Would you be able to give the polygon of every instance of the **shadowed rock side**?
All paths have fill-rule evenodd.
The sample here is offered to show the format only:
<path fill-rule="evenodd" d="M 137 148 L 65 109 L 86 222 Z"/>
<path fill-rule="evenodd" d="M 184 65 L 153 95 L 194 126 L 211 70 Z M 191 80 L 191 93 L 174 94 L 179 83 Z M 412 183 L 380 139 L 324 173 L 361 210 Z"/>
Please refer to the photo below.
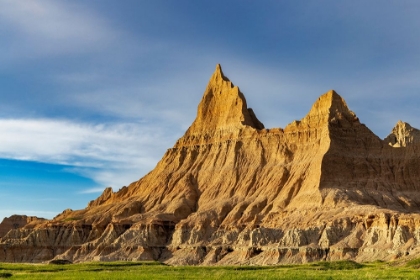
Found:
<path fill-rule="evenodd" d="M 28 228 L 13 230 L 1 239 L 0 261 L 23 262 L 39 262 L 55 258 L 74 261 L 103 260 L 159 260 L 171 264 L 201 264 L 205 265 L 298 263 L 321 260 L 353 259 L 359 261 L 376 260 L 418 255 L 420 250 L 420 171 L 420 146 L 414 142 L 404 148 L 393 148 L 365 127 L 336 92 L 330 90 L 316 101 L 307 116 L 290 124 L 283 129 L 266 129 L 247 105 L 244 95 L 224 76 L 219 64 L 206 89 L 199 105 L 196 119 L 188 130 L 164 156 L 154 169 L 140 180 L 115 192 L 109 187 L 83 210 L 67 210 L 50 221 Z"/>

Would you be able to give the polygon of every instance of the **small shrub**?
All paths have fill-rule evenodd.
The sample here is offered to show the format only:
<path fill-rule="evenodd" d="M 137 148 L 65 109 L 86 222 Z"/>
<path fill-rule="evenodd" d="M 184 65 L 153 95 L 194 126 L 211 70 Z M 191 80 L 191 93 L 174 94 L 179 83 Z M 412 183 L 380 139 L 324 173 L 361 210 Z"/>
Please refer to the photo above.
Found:
<path fill-rule="evenodd" d="M 1 273 L 0 274 L 0 278 L 9 278 L 13 276 L 12 273 L 9 273 L 3 272 Z"/>
<path fill-rule="evenodd" d="M 324 262 L 319 262 L 312 265 L 316 267 L 321 270 L 348 270 L 359 269 L 364 267 L 365 266 L 354 261 L 348 260 L 343 260 L 345 261 Z"/>
<path fill-rule="evenodd" d="M 54 259 L 56 260 L 51 260 L 49 263 L 49 264 L 62 265 L 72 264 L 72 262 L 68 260 L 64 259 Z"/>
<path fill-rule="evenodd" d="M 257 270 L 272 269 L 272 267 L 266 266 L 236 266 L 228 268 L 232 270 L 244 271 L 251 270 L 249 271 L 253 270 Z"/>

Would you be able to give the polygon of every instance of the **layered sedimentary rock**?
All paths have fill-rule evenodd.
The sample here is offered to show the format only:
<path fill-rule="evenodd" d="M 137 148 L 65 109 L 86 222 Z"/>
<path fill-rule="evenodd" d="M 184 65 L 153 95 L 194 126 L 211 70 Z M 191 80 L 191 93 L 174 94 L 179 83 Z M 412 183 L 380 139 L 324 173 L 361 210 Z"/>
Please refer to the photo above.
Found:
<path fill-rule="evenodd" d="M 417 256 L 420 249 L 420 145 L 413 141 L 406 147 L 394 148 L 370 131 L 347 106 L 344 100 L 334 91 L 327 92 L 316 101 L 307 115 L 299 121 L 295 121 L 284 128 L 266 129 L 247 105 L 244 94 L 224 76 L 219 64 L 203 95 L 196 118 L 188 130 L 164 156 L 154 169 L 143 178 L 116 192 L 109 188 L 85 209 L 75 211 L 67 210 L 50 221 L 28 228 L 13 230 L 1 239 L 0 261 L 45 261 L 55 258 L 75 261 L 100 260 L 157 260 L 172 264 L 260 264 L 297 263 L 320 260 L 354 259 L 359 261 Z"/>
<path fill-rule="evenodd" d="M 35 216 L 17 215 L 13 215 L 11 216 L 3 219 L 3 220 L 0 224 L 0 238 L 7 234 L 10 230 L 15 229 L 21 228 L 30 223 L 34 222 L 38 222 L 45 221 L 45 219 L 36 217 Z"/>

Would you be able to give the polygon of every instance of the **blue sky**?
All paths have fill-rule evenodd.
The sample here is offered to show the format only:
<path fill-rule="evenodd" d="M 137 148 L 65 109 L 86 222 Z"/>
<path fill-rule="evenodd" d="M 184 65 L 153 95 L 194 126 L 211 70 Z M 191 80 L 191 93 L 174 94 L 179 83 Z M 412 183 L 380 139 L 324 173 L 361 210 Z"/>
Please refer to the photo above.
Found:
<path fill-rule="evenodd" d="M 111 186 L 116 190 L 140 178 L 154 167 L 166 150 L 172 146 L 194 120 L 198 102 L 217 63 L 221 64 L 225 73 L 244 93 L 250 106 L 267 128 L 282 127 L 306 114 L 315 100 L 326 91 L 334 89 L 345 98 L 349 106 L 372 131 L 383 139 L 399 119 L 420 128 L 418 109 L 420 102 L 420 1 L 309 1 L 220 1 L 152 0 L 98 1 L 0 0 L 0 194 L 0 218 L 14 214 L 27 214 L 50 218 L 67 208 L 77 209 L 85 207 L 90 200 L 96 198 L 105 187 Z"/>

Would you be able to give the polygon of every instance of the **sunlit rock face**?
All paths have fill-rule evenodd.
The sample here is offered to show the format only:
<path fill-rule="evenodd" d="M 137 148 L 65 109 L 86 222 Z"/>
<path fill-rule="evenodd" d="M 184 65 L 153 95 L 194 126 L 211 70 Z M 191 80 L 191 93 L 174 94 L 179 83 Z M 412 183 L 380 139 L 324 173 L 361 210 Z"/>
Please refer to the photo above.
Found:
<path fill-rule="evenodd" d="M 419 130 L 415 128 L 411 127 L 411 125 L 405 122 L 399 121 L 398 122 L 391 132 L 385 140 L 388 144 L 394 147 L 406 147 L 412 144 L 419 143 L 420 143 L 420 130 Z"/>
<path fill-rule="evenodd" d="M 35 216 L 17 215 L 13 215 L 11 216 L 3 219 L 3 220 L 0 224 L 0 238 L 6 235 L 10 230 L 15 229 L 21 228 L 27 225 L 27 224 L 45 221 L 45 219 L 36 217 Z"/>
<path fill-rule="evenodd" d="M 110 187 L 99 197 L 82 210 L 66 210 L 52 220 L 9 231 L 0 241 L 0 261 L 19 262 L 39 262 L 54 259 L 67 259 L 75 262 L 97 260 L 157 260 L 172 264 L 201 264 L 206 265 L 299 263 L 322 260 L 352 259 L 357 261 L 386 260 L 419 255 L 420 245 L 420 150 L 419 137 L 408 128 L 392 130 L 395 138 L 382 140 L 369 130 L 348 107 L 342 97 L 332 90 L 319 97 L 305 117 L 282 128 L 266 129 L 248 106 L 243 93 L 223 73 L 218 64 L 198 107 L 196 118 L 184 135 L 170 148 L 152 171 L 138 181 L 114 193 Z"/>

